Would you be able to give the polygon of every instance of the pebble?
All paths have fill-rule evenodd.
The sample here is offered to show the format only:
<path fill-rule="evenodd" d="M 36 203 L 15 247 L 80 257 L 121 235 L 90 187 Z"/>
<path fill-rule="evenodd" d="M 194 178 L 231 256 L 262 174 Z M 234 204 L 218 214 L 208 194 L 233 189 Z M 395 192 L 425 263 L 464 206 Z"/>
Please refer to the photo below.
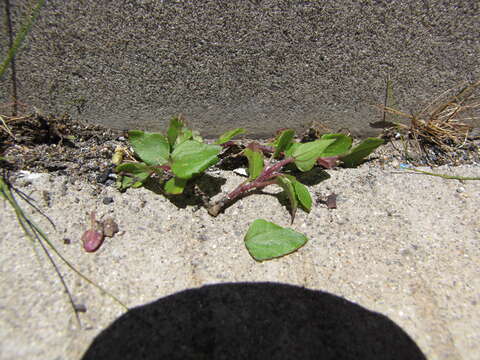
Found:
<path fill-rule="evenodd" d="M 234 172 L 234 173 L 241 176 L 248 176 L 247 171 L 245 168 L 238 168 L 232 171 Z"/>
<path fill-rule="evenodd" d="M 113 237 L 119 230 L 117 223 L 111 218 L 107 218 L 107 219 L 103 221 L 103 231 L 105 236 L 109 237 Z"/>
<path fill-rule="evenodd" d="M 102 201 L 104 203 L 102 204 L 108 205 L 114 202 L 114 199 L 111 197 L 104 197 Z"/>
<path fill-rule="evenodd" d="M 99 174 L 96 178 L 96 180 L 98 183 L 102 183 L 102 184 L 106 182 L 108 178 L 108 174 L 102 173 L 103 174 Z"/>

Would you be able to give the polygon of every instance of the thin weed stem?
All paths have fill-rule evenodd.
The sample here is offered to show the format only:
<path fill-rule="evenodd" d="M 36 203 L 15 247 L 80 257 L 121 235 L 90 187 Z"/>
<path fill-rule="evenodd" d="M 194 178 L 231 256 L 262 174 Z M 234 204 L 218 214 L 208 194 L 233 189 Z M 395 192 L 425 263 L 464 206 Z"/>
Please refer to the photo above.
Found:
<path fill-rule="evenodd" d="M 67 294 L 71 305 L 78 321 L 79 319 L 77 311 L 71 293 L 50 253 L 48 251 L 49 247 L 60 259 L 71 270 L 85 281 L 95 287 L 109 297 L 126 310 L 130 310 L 127 306 L 115 296 L 94 282 L 74 267 L 56 248 L 41 228 L 30 219 L 21 208 L 11 190 L 12 188 L 10 184 L 6 181 L 4 177 L 0 175 L 0 194 L 13 208 L 18 221 L 26 236 L 30 239 L 32 243 L 38 242 L 54 267 Z M 18 195 L 24 199 L 25 194 L 22 195 Z M 30 201 L 27 201 L 28 205 L 32 205 Z"/>

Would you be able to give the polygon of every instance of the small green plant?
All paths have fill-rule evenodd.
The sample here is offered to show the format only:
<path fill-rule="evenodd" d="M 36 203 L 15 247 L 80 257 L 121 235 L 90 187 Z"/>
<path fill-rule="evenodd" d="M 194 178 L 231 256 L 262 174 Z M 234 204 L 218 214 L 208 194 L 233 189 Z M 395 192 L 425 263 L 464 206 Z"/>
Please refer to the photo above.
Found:
<path fill-rule="evenodd" d="M 164 181 L 164 189 L 167 194 L 182 194 L 188 181 L 219 161 L 218 155 L 222 150 L 221 144 L 226 143 L 234 136 L 245 131 L 241 129 L 236 129 L 225 134 L 214 144 L 206 144 L 198 133 L 187 128 L 180 117 L 175 117 L 171 121 L 166 135 L 135 130 L 129 132 L 129 139 L 136 155 L 142 160 L 138 162 L 127 162 L 117 166 L 116 171 L 120 174 L 117 184 L 121 190 L 131 187 L 136 188 L 141 186 L 154 175 L 159 176 Z"/>
<path fill-rule="evenodd" d="M 307 187 L 295 175 L 295 171 L 308 172 L 317 164 L 325 168 L 331 168 L 340 163 L 347 167 L 354 167 L 362 163 L 367 156 L 384 142 L 378 138 L 369 138 L 352 148 L 352 138 L 343 134 L 325 134 L 318 140 L 301 143 L 294 140 L 294 131 L 290 129 L 283 129 L 271 144 L 265 146 L 253 141 L 240 153 L 248 159 L 248 178 L 235 189 L 223 198 L 213 203 L 205 200 L 205 205 L 210 215 L 217 216 L 238 198 L 243 197 L 271 185 L 277 185 L 283 189 L 288 198 L 292 224 L 298 207 L 310 212 L 313 201 Z M 141 187 L 148 179 L 158 175 L 159 181 L 163 182 L 165 194 L 182 194 L 188 181 L 219 161 L 218 155 L 225 149 L 236 144 L 231 139 L 235 136 L 244 132 L 244 129 L 235 129 L 224 134 L 213 144 L 207 144 L 194 132 L 188 129 L 180 118 L 172 118 L 166 135 L 158 133 L 149 133 L 135 130 L 129 132 L 129 139 L 135 153 L 141 162 L 128 162 L 118 165 L 116 169 L 119 174 L 117 186 L 122 190 L 131 187 Z M 260 261 L 286 255 L 304 245 L 307 240 L 304 236 L 290 229 L 285 229 L 263 220 L 256 220 L 251 226 L 245 238 L 246 245 L 253 258 Z"/>

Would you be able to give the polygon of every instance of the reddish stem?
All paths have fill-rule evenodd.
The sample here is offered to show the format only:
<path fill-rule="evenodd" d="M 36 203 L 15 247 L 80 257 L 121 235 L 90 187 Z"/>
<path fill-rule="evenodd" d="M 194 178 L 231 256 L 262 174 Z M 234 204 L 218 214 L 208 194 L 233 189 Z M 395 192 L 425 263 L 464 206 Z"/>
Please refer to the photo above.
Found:
<path fill-rule="evenodd" d="M 94 211 L 93 210 L 90 214 L 91 228 L 92 230 L 96 228 L 96 215 Z"/>
<path fill-rule="evenodd" d="M 276 183 L 273 181 L 268 181 L 271 179 L 279 175 L 279 172 L 286 164 L 294 162 L 295 158 L 288 158 L 278 162 L 270 167 L 264 170 L 261 175 L 253 181 L 248 183 L 244 183 L 238 186 L 238 187 L 226 196 L 230 200 L 234 199 L 244 192 L 245 192 L 254 188 L 260 188 Z"/>
<path fill-rule="evenodd" d="M 170 172 L 171 170 L 171 169 L 170 165 L 159 165 L 158 168 L 160 168 L 164 170 L 165 171 Z"/>

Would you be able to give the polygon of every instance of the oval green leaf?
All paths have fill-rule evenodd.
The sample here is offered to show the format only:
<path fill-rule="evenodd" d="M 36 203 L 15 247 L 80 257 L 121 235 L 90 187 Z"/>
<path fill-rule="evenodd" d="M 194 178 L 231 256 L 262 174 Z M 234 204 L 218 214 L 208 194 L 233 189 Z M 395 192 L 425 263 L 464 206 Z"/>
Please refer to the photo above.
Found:
<path fill-rule="evenodd" d="M 115 170 L 118 173 L 120 173 L 118 177 L 117 185 L 120 190 L 124 190 L 130 187 L 137 188 L 143 185 L 144 181 L 149 178 L 149 177 L 154 171 L 153 169 L 144 163 L 124 163 L 117 166 Z"/>
<path fill-rule="evenodd" d="M 280 177 L 285 177 L 291 182 L 295 194 L 295 198 L 299 201 L 298 202 L 302 207 L 305 211 L 310 212 L 313 201 L 307 187 L 293 176 L 291 175 L 283 175 Z"/>
<path fill-rule="evenodd" d="M 178 178 L 179 177 L 174 177 L 167 181 L 164 186 L 164 189 L 167 194 L 171 194 L 175 195 L 182 194 L 188 181 L 189 180 Z"/>
<path fill-rule="evenodd" d="M 279 157 L 279 155 L 287 149 L 291 144 L 295 133 L 294 130 L 288 129 L 283 131 L 277 136 L 277 137 L 273 144 L 275 148 L 275 152 L 274 152 L 273 156 L 275 159 Z"/>
<path fill-rule="evenodd" d="M 216 140 L 215 144 L 221 144 L 225 143 L 229 141 L 234 137 L 240 134 L 242 134 L 246 132 L 245 129 L 241 128 L 236 128 L 236 129 L 229 131 L 228 131 L 221 135 L 217 141 Z"/>
<path fill-rule="evenodd" d="M 354 167 L 360 165 L 364 160 L 368 156 L 378 147 L 384 143 L 384 140 L 379 138 L 368 138 L 362 142 L 351 150 L 348 154 L 339 158 L 342 160 L 346 167 Z"/>
<path fill-rule="evenodd" d="M 334 139 L 326 139 L 322 140 L 317 140 L 312 142 L 302 143 L 295 146 L 291 154 L 295 159 L 295 164 L 299 170 L 303 172 L 308 171 L 312 169 L 317 159 L 326 148 L 336 140 Z"/>
<path fill-rule="evenodd" d="M 277 184 L 281 187 L 282 187 L 285 192 L 286 193 L 290 203 L 291 216 L 292 218 L 291 222 L 293 223 L 295 216 L 298 204 L 297 197 L 295 193 L 293 182 L 297 180 L 292 176 L 284 175 L 280 175 L 275 178 Z"/>
<path fill-rule="evenodd" d="M 192 139 L 193 137 L 193 131 L 185 127 L 183 128 L 182 128 L 177 137 L 176 140 L 174 147 L 174 148 L 187 141 Z"/>
<path fill-rule="evenodd" d="M 262 172 L 264 168 L 264 157 L 262 152 L 256 145 L 256 143 L 251 143 L 243 152 L 246 157 L 247 157 L 248 161 L 248 167 L 249 179 L 252 180 L 256 179 Z"/>
<path fill-rule="evenodd" d="M 294 188 L 296 196 L 300 204 L 305 211 L 309 212 L 311 211 L 312 203 L 313 202 L 310 194 L 307 187 L 303 184 L 297 180 L 295 179 L 293 183 Z"/>
<path fill-rule="evenodd" d="M 181 131 L 184 126 L 184 124 L 179 117 L 173 117 L 170 121 L 169 127 L 167 131 L 167 135 L 168 141 L 172 149 L 175 144 L 177 138 L 181 132 Z"/>
<path fill-rule="evenodd" d="M 305 244 L 309 240 L 306 236 L 291 229 L 281 227 L 275 224 L 262 219 L 257 219 L 251 224 L 247 233 L 244 238 L 247 249 L 252 257 L 258 261 L 262 261 L 271 259 L 289 254 L 295 251 Z"/>
<path fill-rule="evenodd" d="M 293 157 L 293 154 L 301 144 L 299 143 L 292 143 L 285 151 L 285 157 Z"/>
<path fill-rule="evenodd" d="M 136 154 L 140 157 L 142 161 L 149 165 L 162 165 L 168 162 L 170 147 L 166 138 L 161 133 L 151 133 L 138 130 L 129 131 L 129 140 Z"/>
<path fill-rule="evenodd" d="M 326 134 L 321 137 L 322 140 L 327 140 L 331 139 L 336 140 L 331 144 L 323 151 L 319 157 L 331 157 L 347 153 L 350 149 L 352 145 L 352 138 L 343 134 Z"/>
<path fill-rule="evenodd" d="M 217 156 L 220 152 L 222 148 L 217 145 L 212 145 L 203 143 L 193 140 L 189 140 L 177 146 L 171 155 L 171 168 L 173 173 L 178 177 L 184 179 L 190 179 L 193 175 L 198 174 L 204 171 L 209 167 L 217 163 L 219 159 Z"/>

